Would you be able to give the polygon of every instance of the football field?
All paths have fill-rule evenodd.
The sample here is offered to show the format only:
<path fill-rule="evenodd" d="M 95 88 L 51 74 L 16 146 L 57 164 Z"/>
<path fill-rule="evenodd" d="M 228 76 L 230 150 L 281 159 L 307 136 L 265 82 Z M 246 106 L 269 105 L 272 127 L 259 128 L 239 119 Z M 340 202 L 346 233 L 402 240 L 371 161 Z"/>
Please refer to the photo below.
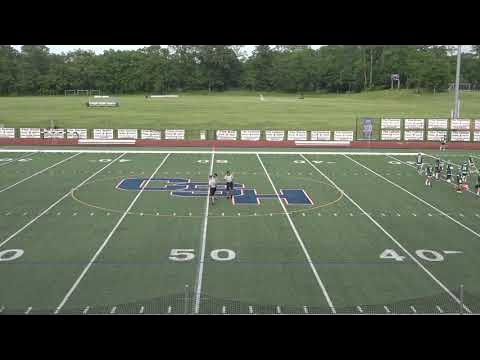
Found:
<path fill-rule="evenodd" d="M 477 175 L 472 168 L 469 191 L 457 193 L 452 185 L 440 178 L 427 188 L 415 167 L 416 151 L 289 150 L 276 151 L 261 149 L 225 150 L 133 149 L 24 149 L 2 148 L 0 152 L 0 314 L 443 314 L 480 312 L 480 198 L 474 193 Z M 437 156 L 458 166 L 471 155 L 475 162 L 480 162 L 480 152 L 454 151 L 424 151 L 424 162 L 433 164 Z M 218 173 L 219 181 L 215 202 L 211 204 L 206 189 L 208 173 Z M 233 171 L 235 182 L 233 199 L 227 199 L 223 178 L 227 170 Z"/>

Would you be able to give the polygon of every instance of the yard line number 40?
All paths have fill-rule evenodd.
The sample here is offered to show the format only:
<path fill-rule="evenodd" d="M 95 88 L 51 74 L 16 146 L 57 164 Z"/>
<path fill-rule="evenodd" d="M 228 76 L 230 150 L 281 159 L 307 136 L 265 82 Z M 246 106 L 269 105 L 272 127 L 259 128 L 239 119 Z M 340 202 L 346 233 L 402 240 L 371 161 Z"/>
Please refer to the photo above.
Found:
<path fill-rule="evenodd" d="M 441 253 L 434 250 L 421 249 L 415 251 L 416 256 L 424 260 L 432 262 L 437 262 L 444 261 L 444 257 Z M 381 253 L 379 257 L 382 259 L 392 260 L 399 261 L 404 261 L 406 256 L 400 256 L 395 250 L 391 249 L 387 249 Z"/>
<path fill-rule="evenodd" d="M 194 249 L 171 249 L 169 257 L 170 260 L 178 262 L 184 262 L 193 260 L 195 257 Z M 227 249 L 214 249 L 210 253 L 211 258 L 216 261 L 230 261 L 236 258 L 236 254 L 233 250 Z"/>

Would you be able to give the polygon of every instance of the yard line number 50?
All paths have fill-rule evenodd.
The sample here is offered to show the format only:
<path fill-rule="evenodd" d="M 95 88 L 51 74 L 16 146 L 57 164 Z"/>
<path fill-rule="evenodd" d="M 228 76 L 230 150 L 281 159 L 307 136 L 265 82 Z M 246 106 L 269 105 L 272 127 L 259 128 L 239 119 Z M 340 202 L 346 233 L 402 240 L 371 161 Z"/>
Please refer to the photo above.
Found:
<path fill-rule="evenodd" d="M 169 257 L 170 260 L 178 262 L 184 262 L 193 260 L 195 257 L 194 249 L 171 249 Z M 236 254 L 233 250 L 227 249 L 214 249 L 210 253 L 211 258 L 216 261 L 230 261 L 236 258 Z"/>

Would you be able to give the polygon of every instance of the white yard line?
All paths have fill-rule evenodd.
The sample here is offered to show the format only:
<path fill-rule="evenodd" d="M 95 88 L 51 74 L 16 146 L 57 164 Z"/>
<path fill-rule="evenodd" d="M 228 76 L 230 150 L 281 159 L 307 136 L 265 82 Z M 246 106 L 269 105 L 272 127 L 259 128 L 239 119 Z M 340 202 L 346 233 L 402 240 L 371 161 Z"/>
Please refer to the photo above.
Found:
<path fill-rule="evenodd" d="M 84 269 L 60 303 L 55 311 L 55 315 L 60 311 L 68 300 L 92 265 L 103 250 L 115 232 L 136 202 L 142 194 L 145 188 L 158 171 L 168 159 L 169 155 L 168 153 L 164 158 L 160 164 L 154 171 L 145 185 L 138 193 L 124 212 L 114 227 L 108 235 L 102 244 L 97 250 Z"/>
<path fill-rule="evenodd" d="M 302 239 L 299 234 L 296 227 L 293 222 L 273 182 L 271 178 L 258 153 L 257 152 L 257 157 L 277 197 L 284 212 L 295 235 L 301 247 L 313 273 L 319 286 L 320 287 L 327 302 L 332 312 L 333 313 L 337 313 L 324 284 L 319 275 L 304 244 Z"/>
<path fill-rule="evenodd" d="M 424 204 L 428 206 L 455 223 L 471 233 L 480 238 L 480 234 L 475 231 L 469 227 L 458 221 L 447 214 L 438 208 L 424 200 L 418 196 L 412 193 L 403 187 L 388 179 L 368 167 L 353 159 L 346 155 L 343 155 L 353 162 L 361 166 L 372 173 L 386 181 L 392 185 L 405 192 Z"/>
<path fill-rule="evenodd" d="M 413 156 L 418 154 L 417 152 L 413 153 L 401 152 L 365 152 L 343 151 L 260 151 L 248 151 L 198 150 L 132 150 L 126 149 L 120 150 L 80 149 L 39 149 L 35 150 L 15 149 L 0 149 L 0 153 L 5 152 L 13 153 L 18 152 L 24 153 L 29 151 L 35 153 L 71 153 L 82 152 L 80 153 L 107 154 L 123 153 L 132 154 L 211 154 L 215 151 L 215 154 L 235 154 L 256 155 L 257 153 L 261 155 L 297 155 L 301 154 L 322 155 L 366 155 L 370 156 L 374 155 L 383 156 L 387 155 L 406 156 Z"/>
<path fill-rule="evenodd" d="M 390 239 L 403 251 L 408 255 L 410 259 L 414 262 L 436 283 L 453 299 L 459 304 L 462 302 L 438 279 L 426 268 L 422 265 L 420 261 L 414 256 L 399 242 L 385 229 L 374 219 L 357 203 L 335 183 L 309 160 L 304 156 L 302 154 L 302 158 L 308 163 L 331 184 L 339 191 L 355 206 L 373 223 Z M 465 305 L 463 305 L 466 311 L 471 312 Z"/>
<path fill-rule="evenodd" d="M 32 224 L 62 201 L 69 196 L 74 189 L 78 189 L 86 183 L 91 179 L 118 160 L 126 154 L 124 153 L 119 156 L 102 168 L 87 178 L 78 185 L 69 191 L 56 201 L 34 218 L 14 233 L 7 238 L 2 242 L 0 243 L 0 247 L 1 247 L 12 239 Z"/>
<path fill-rule="evenodd" d="M 205 212 L 202 226 L 201 243 L 201 250 L 197 273 L 198 275 L 196 282 L 195 293 L 195 313 L 198 314 L 200 305 L 200 299 L 202 288 L 203 272 L 205 253 L 206 245 L 206 241 L 208 222 L 209 204 L 210 202 L 209 189 L 207 186 L 207 194 L 205 204 Z M 209 175 L 213 173 L 214 160 L 215 152 L 212 152 L 210 162 L 210 166 Z"/>
<path fill-rule="evenodd" d="M 0 167 L 8 165 L 14 163 L 14 162 L 27 157 L 35 155 L 37 153 L 29 152 L 27 154 L 16 158 L 6 162 L 2 162 L 0 165 Z M 16 151 L 4 151 L 0 150 L 0 154 L 2 152 L 14 152 L 12 153 L 18 152 Z M 26 151 L 17 151 L 19 152 L 25 153 Z"/>
<path fill-rule="evenodd" d="M 74 155 L 60 161 L 54 164 L 35 173 L 17 182 L 0 190 L 0 194 L 1 193 L 10 189 L 34 177 L 43 173 L 48 170 L 57 166 L 81 154 L 82 153 L 78 153 Z"/>

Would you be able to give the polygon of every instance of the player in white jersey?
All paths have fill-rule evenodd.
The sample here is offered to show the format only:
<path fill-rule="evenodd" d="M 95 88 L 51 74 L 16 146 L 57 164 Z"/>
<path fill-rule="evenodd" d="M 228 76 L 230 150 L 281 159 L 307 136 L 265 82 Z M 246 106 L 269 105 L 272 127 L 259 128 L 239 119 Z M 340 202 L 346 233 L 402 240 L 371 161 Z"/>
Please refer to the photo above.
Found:
<path fill-rule="evenodd" d="M 227 198 L 227 199 L 231 199 L 233 195 L 233 187 L 234 183 L 233 174 L 230 173 L 230 171 L 227 171 L 225 176 L 224 179 L 226 182 Z"/>
<path fill-rule="evenodd" d="M 208 182 L 209 190 L 209 195 L 211 204 L 213 205 L 215 200 L 216 184 L 216 174 L 214 175 L 210 175 L 209 178 Z"/>

